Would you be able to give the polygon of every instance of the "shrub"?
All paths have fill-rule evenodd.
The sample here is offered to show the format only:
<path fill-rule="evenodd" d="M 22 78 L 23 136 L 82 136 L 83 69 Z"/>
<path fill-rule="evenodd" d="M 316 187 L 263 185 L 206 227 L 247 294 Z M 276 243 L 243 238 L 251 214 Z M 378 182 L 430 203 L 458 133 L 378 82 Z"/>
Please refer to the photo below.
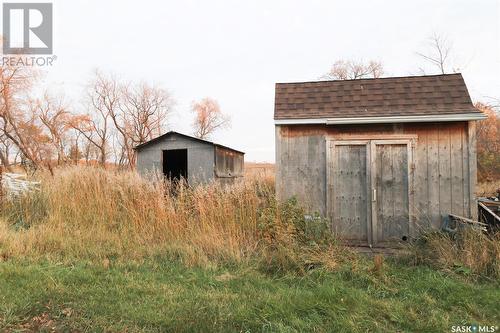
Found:
<path fill-rule="evenodd" d="M 277 202 L 274 196 L 269 196 L 269 201 L 260 212 L 259 226 L 261 234 L 260 238 L 263 257 L 262 265 L 265 271 L 295 271 L 301 273 L 318 266 L 332 268 L 337 265 L 341 248 L 335 246 L 327 220 L 320 218 L 318 214 L 313 217 L 304 215 L 304 211 L 299 205 L 296 199 L 292 198 L 282 203 Z"/>

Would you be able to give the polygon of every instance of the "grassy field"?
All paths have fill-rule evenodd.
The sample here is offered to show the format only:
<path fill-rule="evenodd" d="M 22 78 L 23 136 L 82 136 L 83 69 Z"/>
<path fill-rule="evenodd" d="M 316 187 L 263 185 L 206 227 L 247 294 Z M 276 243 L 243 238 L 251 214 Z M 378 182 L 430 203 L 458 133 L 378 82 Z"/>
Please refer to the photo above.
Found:
<path fill-rule="evenodd" d="M 500 291 L 498 283 L 469 282 L 458 276 L 423 267 L 409 267 L 396 263 L 388 263 L 381 274 L 374 274 L 369 264 L 363 261 L 340 267 L 335 273 L 317 269 L 300 276 L 293 274 L 270 275 L 248 266 L 209 269 L 205 268 L 190 268 L 178 263 L 159 259 L 141 264 L 98 266 L 82 262 L 71 265 L 41 262 L 29 263 L 11 261 L 0 264 L 0 327 L 2 331 L 17 331 L 164 332 L 449 332 L 452 325 L 470 324 L 497 325 L 500 321 L 498 306 Z"/>
<path fill-rule="evenodd" d="M 441 234 L 430 234 L 415 244 L 404 257 L 387 260 L 382 264 L 374 264 L 374 260 L 353 253 L 337 243 L 324 220 L 304 221 L 304 213 L 296 201 L 278 203 L 274 197 L 272 178 L 259 176 L 229 188 L 213 186 L 172 188 L 169 184 L 149 183 L 132 173 L 77 167 L 56 170 L 55 176 L 37 175 L 42 184 L 41 190 L 15 201 L 4 201 L 0 207 L 0 331 L 13 332 L 367 332 L 450 332 L 452 326 L 469 324 L 500 325 L 498 302 L 500 298 L 500 243 L 498 238 L 475 233 L 462 235 L 458 240 Z"/>

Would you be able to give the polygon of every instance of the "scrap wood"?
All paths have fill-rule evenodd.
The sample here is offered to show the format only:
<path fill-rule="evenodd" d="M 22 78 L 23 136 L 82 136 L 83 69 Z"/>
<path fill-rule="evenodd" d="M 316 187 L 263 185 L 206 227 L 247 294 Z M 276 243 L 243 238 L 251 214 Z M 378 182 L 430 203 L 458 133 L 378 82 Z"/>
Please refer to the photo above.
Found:
<path fill-rule="evenodd" d="M 19 197 L 20 195 L 25 193 L 34 191 L 39 190 L 40 182 L 30 181 L 26 180 L 26 175 L 21 174 L 7 173 L 3 173 L 0 185 L 4 191 L 10 199 Z"/>
<path fill-rule="evenodd" d="M 500 201 L 498 200 L 494 200 L 487 198 L 478 198 L 478 202 L 480 203 L 484 203 L 488 205 L 491 205 L 500 206 Z"/>
<path fill-rule="evenodd" d="M 488 224 L 473 220 L 469 218 L 464 217 L 452 214 L 447 214 L 455 221 L 457 221 L 467 225 L 471 225 L 473 227 L 486 232 Z"/>
<path fill-rule="evenodd" d="M 450 214 L 448 215 L 454 219 L 471 224 L 475 224 L 483 226 L 487 226 L 487 224 L 482 222 L 476 221 L 469 218 L 468 218 L 453 214 Z"/>
<path fill-rule="evenodd" d="M 499 222 L 500 222 L 500 217 L 494 212 L 489 208 L 482 202 L 478 202 L 479 206 L 483 208 L 483 209 L 489 213 Z"/>

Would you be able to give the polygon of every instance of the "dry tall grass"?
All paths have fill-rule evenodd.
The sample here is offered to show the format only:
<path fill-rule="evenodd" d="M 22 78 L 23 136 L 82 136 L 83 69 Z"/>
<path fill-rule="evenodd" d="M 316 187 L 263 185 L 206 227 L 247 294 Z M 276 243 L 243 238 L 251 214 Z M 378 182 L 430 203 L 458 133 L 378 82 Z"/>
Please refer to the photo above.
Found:
<path fill-rule="evenodd" d="M 113 260 L 140 260 L 148 256 L 165 255 L 178 258 L 189 265 L 226 263 L 257 260 L 265 265 L 292 266 L 301 267 L 311 263 L 331 266 L 335 264 L 332 254 L 335 248 L 330 241 L 323 242 L 328 231 L 317 227 L 320 232 L 311 244 L 311 227 L 303 225 L 303 211 L 294 203 L 278 204 L 274 198 L 274 190 L 272 181 L 251 180 L 226 188 L 215 185 L 173 188 L 170 184 L 150 183 L 132 172 L 109 171 L 90 167 L 70 167 L 57 170 L 54 177 L 43 175 L 41 192 L 29 195 L 16 202 L 4 202 L 0 216 L 0 257 L 64 259 Z"/>
<path fill-rule="evenodd" d="M 477 187 L 476 192 L 479 197 L 497 196 L 497 192 L 500 188 L 500 179 L 496 179 L 498 180 L 492 180 L 488 182 L 483 182 L 478 184 Z"/>
<path fill-rule="evenodd" d="M 493 235 L 489 235 L 470 229 L 462 229 L 455 235 L 451 235 L 441 232 L 426 232 L 412 247 L 411 255 L 415 264 L 429 264 L 445 270 L 452 270 L 467 274 L 471 273 L 476 275 L 487 276 L 495 278 L 500 278 L 500 234 Z"/>
<path fill-rule="evenodd" d="M 246 162 L 245 165 L 244 171 L 245 173 L 245 177 L 272 178 L 276 177 L 275 176 L 275 164 L 269 163 Z"/>
<path fill-rule="evenodd" d="M 7 258 L 42 259 L 63 261 L 84 260 L 99 262 L 109 266 L 109 262 L 138 260 L 156 256 L 177 259 L 188 265 L 214 265 L 240 263 L 256 263 L 270 271 L 288 270 L 301 271 L 318 266 L 332 268 L 346 258 L 346 249 L 336 245 L 326 221 L 319 218 L 305 220 L 303 211 L 294 200 L 279 204 L 275 198 L 272 177 L 254 177 L 230 187 L 222 187 L 215 184 L 195 187 L 182 186 L 174 188 L 171 184 L 155 183 L 144 180 L 135 173 L 80 166 L 57 169 L 54 176 L 47 174 L 39 176 L 42 183 L 41 191 L 26 196 L 17 201 L 3 203 L 0 208 L 0 260 Z M 436 265 L 442 268 L 464 268 L 478 274 L 500 277 L 500 239 L 481 234 L 465 233 L 455 239 L 438 232 L 428 234 L 414 246 L 414 262 Z"/>

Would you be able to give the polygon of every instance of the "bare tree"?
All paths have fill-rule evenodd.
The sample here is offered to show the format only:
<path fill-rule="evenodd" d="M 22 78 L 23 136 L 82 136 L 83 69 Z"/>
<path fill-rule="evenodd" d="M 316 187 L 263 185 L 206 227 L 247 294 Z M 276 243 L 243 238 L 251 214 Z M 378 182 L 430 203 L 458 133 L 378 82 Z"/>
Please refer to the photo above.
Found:
<path fill-rule="evenodd" d="M 109 115 L 101 110 L 97 110 L 94 114 L 78 115 L 72 117 L 70 124 L 71 127 L 79 132 L 90 143 L 98 150 L 99 154 L 98 158 L 101 165 L 105 167 L 108 152 L 107 150 L 110 138 L 109 129 Z"/>
<path fill-rule="evenodd" d="M 10 164 L 8 160 L 8 155 L 4 153 L 4 152 L 0 150 L 0 161 L 1 165 L 3 165 L 6 169 L 10 171 Z"/>
<path fill-rule="evenodd" d="M 199 138 L 204 139 L 208 138 L 215 131 L 219 129 L 226 128 L 230 126 L 230 117 L 226 115 L 221 112 L 220 107 L 217 101 L 211 98 L 207 97 L 198 102 L 193 103 L 192 110 L 194 112 L 195 116 L 193 124 L 194 130 L 194 135 Z"/>
<path fill-rule="evenodd" d="M 10 162 L 9 160 L 11 149 L 12 144 L 10 140 L 3 134 L 2 135 L 0 130 L 0 163 L 9 171 L 11 171 Z"/>
<path fill-rule="evenodd" d="M 100 155 L 99 148 L 90 141 L 86 139 L 82 142 L 81 147 L 81 154 L 84 160 L 86 165 L 90 165 L 93 160 L 98 160 Z"/>
<path fill-rule="evenodd" d="M 450 60 L 450 54 L 452 49 L 452 45 L 450 41 L 444 36 L 434 32 L 428 39 L 428 51 L 424 52 L 417 52 L 418 57 L 419 56 L 436 68 L 438 69 L 441 74 L 445 74 L 449 72 L 448 69 L 452 66 L 449 64 Z M 459 68 L 451 68 L 452 72 L 457 72 Z M 420 68 L 421 72 L 425 73 L 424 68 Z"/>
<path fill-rule="evenodd" d="M 83 156 L 82 147 L 80 141 L 82 134 L 78 131 L 73 129 L 73 131 L 70 136 L 70 144 L 68 152 L 68 157 L 71 161 L 73 164 L 78 165 L 80 160 Z"/>
<path fill-rule="evenodd" d="M 112 152 L 114 156 L 114 162 L 127 166 L 131 168 L 135 165 L 135 156 L 133 147 L 160 135 L 165 126 L 173 105 L 173 100 L 168 92 L 162 88 L 144 83 L 137 84 L 125 83 L 119 80 L 116 76 L 96 71 L 90 85 L 88 102 L 89 114 L 75 115 L 72 119 L 72 126 L 84 138 L 100 151 L 99 161 L 103 166 L 107 159 L 107 155 Z M 93 150 L 84 146 L 83 154 L 87 160 Z"/>
<path fill-rule="evenodd" d="M 106 79 L 99 71 L 96 71 L 95 78 L 91 82 L 88 89 L 87 102 L 88 113 L 83 115 L 77 115 L 72 118 L 70 126 L 76 130 L 99 150 L 99 162 L 104 168 L 107 160 L 109 142 L 111 138 L 111 113 L 117 109 L 119 101 L 118 88 L 113 85 L 116 81 Z"/>
<path fill-rule="evenodd" d="M 42 98 L 31 102 L 31 112 L 37 115 L 43 126 L 47 131 L 50 139 L 50 144 L 52 144 L 56 152 L 57 158 L 57 164 L 60 164 L 66 161 L 66 157 L 65 150 L 67 142 L 67 134 L 70 129 L 70 114 L 63 102 L 62 99 L 53 98 L 46 93 Z"/>
<path fill-rule="evenodd" d="M 135 155 L 133 149 L 134 146 L 141 144 L 162 134 L 173 106 L 174 102 L 170 94 L 165 89 L 144 83 L 135 85 L 129 84 L 122 88 L 122 97 L 120 105 L 120 113 L 116 113 L 112 114 L 112 118 L 117 129 L 121 135 L 122 155 L 120 159 L 124 164 L 125 160 L 131 168 L 135 165 Z"/>
<path fill-rule="evenodd" d="M 47 155 L 47 137 L 43 131 L 36 116 L 30 112 L 28 100 L 26 96 L 30 89 L 36 73 L 32 69 L 25 66 L 11 66 L 8 64 L 3 64 L 0 68 L 0 134 L 8 139 L 20 152 L 23 160 L 28 161 L 30 165 L 36 168 L 42 165 L 43 157 Z"/>
<path fill-rule="evenodd" d="M 173 105 L 173 100 L 168 92 L 162 88 L 144 83 L 134 84 L 121 82 L 116 76 L 96 71 L 95 76 L 91 82 L 91 87 L 89 95 L 89 108 L 91 112 L 85 115 L 78 115 L 73 118 L 72 125 L 77 131 L 100 151 L 100 163 L 104 165 L 108 155 L 111 151 L 114 155 L 114 161 L 122 165 L 126 165 L 131 168 L 135 165 L 135 157 L 133 147 L 160 135 L 165 126 Z M 83 153 L 88 158 L 91 151 L 87 146 Z"/>
<path fill-rule="evenodd" d="M 381 77 L 384 73 L 384 71 L 382 63 L 378 61 L 369 61 L 368 63 L 364 63 L 360 61 L 346 60 L 336 60 L 329 72 L 322 76 L 322 79 L 333 80 L 347 80 L 351 79 L 372 78 L 377 78 Z"/>

